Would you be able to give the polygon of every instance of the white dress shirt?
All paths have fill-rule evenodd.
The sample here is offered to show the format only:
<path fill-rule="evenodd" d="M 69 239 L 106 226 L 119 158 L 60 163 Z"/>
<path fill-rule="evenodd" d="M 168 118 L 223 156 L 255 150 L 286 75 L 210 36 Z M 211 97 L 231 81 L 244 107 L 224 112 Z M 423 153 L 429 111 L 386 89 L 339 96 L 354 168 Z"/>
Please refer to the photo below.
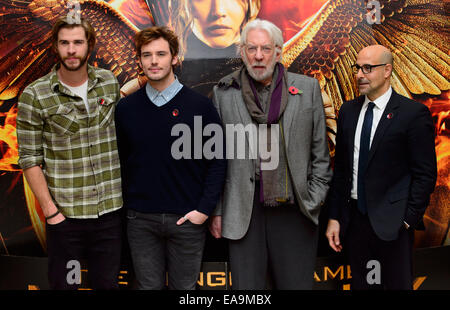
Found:
<path fill-rule="evenodd" d="M 351 194 L 351 199 L 357 199 L 357 186 L 358 166 L 359 158 L 360 140 L 362 128 L 364 117 L 368 107 L 368 103 L 372 101 L 366 96 L 359 116 L 354 139 L 353 170 L 353 178 Z M 373 109 L 373 119 L 371 131 L 370 142 L 369 147 L 371 146 L 372 142 L 374 136 L 379 122 L 382 116 L 386 106 L 392 94 L 392 88 L 390 87 L 384 94 L 373 101 L 375 105 Z"/>

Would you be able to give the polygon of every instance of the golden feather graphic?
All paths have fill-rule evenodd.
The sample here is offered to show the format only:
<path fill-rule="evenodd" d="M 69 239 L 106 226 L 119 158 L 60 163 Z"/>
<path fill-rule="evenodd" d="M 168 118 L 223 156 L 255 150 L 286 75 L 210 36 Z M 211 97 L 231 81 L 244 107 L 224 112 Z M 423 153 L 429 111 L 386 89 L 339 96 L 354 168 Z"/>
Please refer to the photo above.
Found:
<path fill-rule="evenodd" d="M 300 21 L 291 21 L 290 26 L 304 25 L 302 29 L 284 44 L 283 63 L 290 71 L 312 76 L 318 79 L 322 88 L 331 156 L 333 155 L 336 129 L 336 117 L 343 102 L 355 98 L 358 94 L 351 67 L 360 49 L 370 44 L 381 44 L 392 50 L 394 57 L 394 68 L 391 85 L 397 92 L 408 97 L 425 95 L 441 102 L 439 113 L 447 113 L 444 119 L 449 117 L 449 105 L 448 92 L 450 88 L 449 23 L 444 0 L 379 0 L 380 11 L 375 13 L 376 19 L 370 18 L 374 13 L 368 6 L 368 0 L 329 0 L 304 24 Z M 17 99 L 22 90 L 30 83 L 48 72 L 56 61 L 51 45 L 50 31 L 53 23 L 59 16 L 68 14 L 70 9 L 69 1 L 57 0 L 0 0 L 0 26 L 2 30 L 0 36 L 0 116 L 8 120 L 0 124 L 0 169 L 4 171 L 20 171 L 17 165 L 17 140 L 13 131 L 15 120 Z M 111 70 L 119 80 L 124 95 L 131 92 L 146 82 L 135 61 L 133 38 L 138 29 L 127 17 L 107 2 L 95 0 L 79 0 L 81 15 L 90 21 L 97 33 L 97 43 L 90 60 L 92 64 Z M 39 213 L 40 209 L 30 196 L 29 189 L 25 186 L 27 204 L 34 229 L 43 247 L 45 240 L 45 226 Z M 172 0 L 148 1 L 148 5 L 157 24 L 170 24 Z M 447 201 L 450 181 L 448 170 L 450 154 L 441 152 L 441 164 L 444 170 L 440 175 L 447 187 L 446 197 L 440 198 L 443 204 Z M 438 220 L 444 232 L 448 227 L 448 211 Z M 443 133 L 444 115 L 440 114 L 439 133 Z M 447 138 L 439 145 L 442 150 L 444 143 L 450 144 Z"/>

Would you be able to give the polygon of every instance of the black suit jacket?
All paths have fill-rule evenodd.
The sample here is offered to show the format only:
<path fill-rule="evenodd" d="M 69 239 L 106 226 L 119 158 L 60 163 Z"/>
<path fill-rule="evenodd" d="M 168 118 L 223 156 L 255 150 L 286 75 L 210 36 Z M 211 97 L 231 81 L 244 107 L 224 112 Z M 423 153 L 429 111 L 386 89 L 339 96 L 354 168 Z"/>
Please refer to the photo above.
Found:
<path fill-rule="evenodd" d="M 437 168 L 434 139 L 434 127 L 429 109 L 424 105 L 393 92 L 377 127 L 370 149 L 368 166 L 364 177 L 366 191 L 368 216 L 374 230 L 378 237 L 383 240 L 395 240 L 403 226 L 403 221 L 409 224 L 411 229 L 424 229 L 422 218 L 429 202 L 429 198 L 434 189 L 437 176 Z M 339 220 L 341 227 L 341 238 L 343 238 L 349 221 L 349 205 L 351 196 L 354 146 L 354 139 L 358 119 L 364 100 L 364 95 L 352 101 L 344 103 L 339 112 L 336 143 L 334 175 L 330 191 L 329 204 L 330 211 L 329 218 Z"/>

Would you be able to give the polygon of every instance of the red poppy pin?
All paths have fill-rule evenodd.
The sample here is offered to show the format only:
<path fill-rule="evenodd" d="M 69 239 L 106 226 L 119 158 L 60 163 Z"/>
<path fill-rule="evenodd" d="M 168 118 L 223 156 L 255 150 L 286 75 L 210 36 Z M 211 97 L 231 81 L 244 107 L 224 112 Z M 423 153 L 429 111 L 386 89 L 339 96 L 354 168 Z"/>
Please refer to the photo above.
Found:
<path fill-rule="evenodd" d="M 174 109 L 172 112 L 172 114 L 175 118 L 176 117 L 179 115 L 179 110 L 178 109 Z"/>
<path fill-rule="evenodd" d="M 291 94 L 293 95 L 302 94 L 302 91 L 297 88 L 293 86 L 290 86 L 292 87 L 288 87 L 290 88 L 288 89 Z"/>
<path fill-rule="evenodd" d="M 388 115 L 387 113 L 387 119 L 392 119 L 394 115 L 393 113 L 389 113 Z"/>
<path fill-rule="evenodd" d="M 102 105 L 106 102 L 105 101 L 102 97 L 99 101 L 99 104 Z"/>

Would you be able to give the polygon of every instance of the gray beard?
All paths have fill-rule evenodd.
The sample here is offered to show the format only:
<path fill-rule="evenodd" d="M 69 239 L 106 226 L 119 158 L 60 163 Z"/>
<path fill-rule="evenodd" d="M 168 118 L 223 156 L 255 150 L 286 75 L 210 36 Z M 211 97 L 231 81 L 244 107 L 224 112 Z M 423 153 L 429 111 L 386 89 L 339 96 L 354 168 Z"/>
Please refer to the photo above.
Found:
<path fill-rule="evenodd" d="M 271 62 L 271 63 L 268 64 L 268 66 L 263 74 L 259 76 L 256 73 L 252 68 L 248 61 L 247 57 L 244 52 L 244 54 L 243 61 L 246 67 L 249 74 L 254 80 L 259 82 L 267 79 L 273 75 L 275 64 L 276 66 L 276 55 L 275 52 Z"/>

